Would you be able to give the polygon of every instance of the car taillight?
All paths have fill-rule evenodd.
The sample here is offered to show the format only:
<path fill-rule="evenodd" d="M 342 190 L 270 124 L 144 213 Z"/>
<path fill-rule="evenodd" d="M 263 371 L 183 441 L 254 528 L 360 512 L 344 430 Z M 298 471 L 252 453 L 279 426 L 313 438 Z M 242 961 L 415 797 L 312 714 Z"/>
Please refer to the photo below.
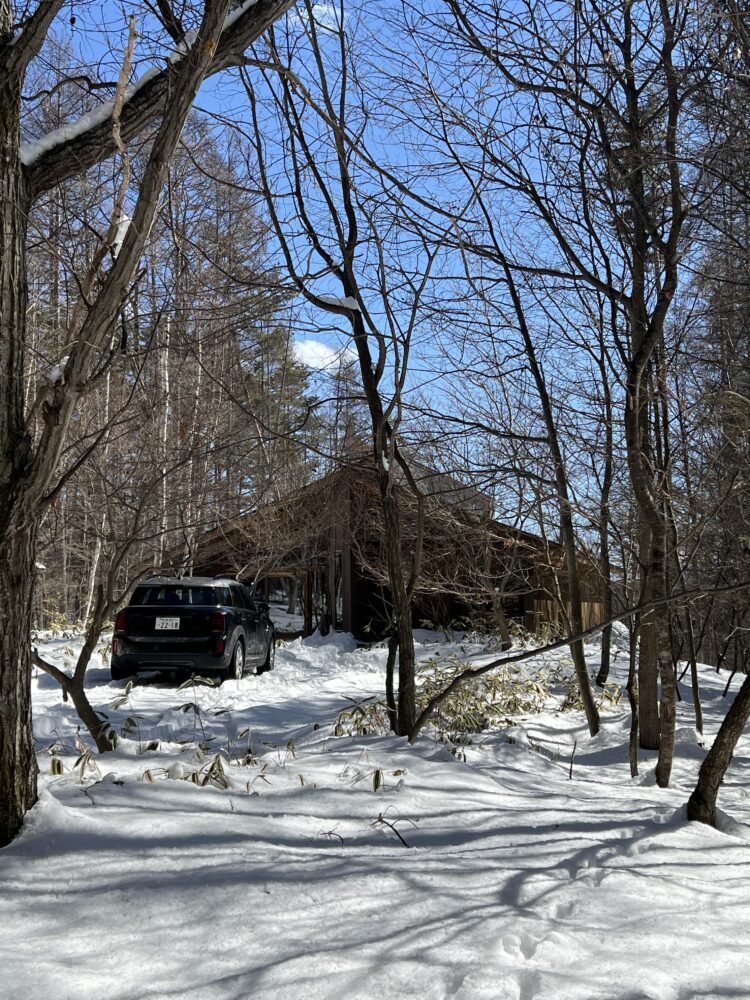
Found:
<path fill-rule="evenodd" d="M 211 634 L 217 636 L 223 635 L 225 631 L 225 614 L 222 612 L 213 612 L 211 616 Z"/>
<path fill-rule="evenodd" d="M 115 625 L 115 632 L 125 632 L 125 611 L 121 610 L 118 614 L 116 618 Z"/>

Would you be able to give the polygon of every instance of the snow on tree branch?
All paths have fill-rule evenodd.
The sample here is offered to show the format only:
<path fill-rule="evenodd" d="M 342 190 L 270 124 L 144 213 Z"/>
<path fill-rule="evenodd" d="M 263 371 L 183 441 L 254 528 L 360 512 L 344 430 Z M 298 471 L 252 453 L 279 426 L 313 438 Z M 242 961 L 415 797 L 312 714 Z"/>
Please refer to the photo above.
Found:
<path fill-rule="evenodd" d="M 77 121 L 21 146 L 21 160 L 28 168 L 31 194 L 37 197 L 57 184 L 106 159 L 115 152 L 111 124 L 114 101 L 106 101 Z M 211 76 L 240 62 L 246 49 L 282 14 L 293 5 L 294 0 L 246 0 L 238 7 L 229 13 L 225 21 L 221 37 L 207 75 Z M 162 69 L 153 67 L 127 89 L 121 120 L 121 134 L 125 142 L 132 140 L 147 124 L 160 116 L 174 79 L 174 72 L 184 52 L 178 50 L 171 53 Z"/>

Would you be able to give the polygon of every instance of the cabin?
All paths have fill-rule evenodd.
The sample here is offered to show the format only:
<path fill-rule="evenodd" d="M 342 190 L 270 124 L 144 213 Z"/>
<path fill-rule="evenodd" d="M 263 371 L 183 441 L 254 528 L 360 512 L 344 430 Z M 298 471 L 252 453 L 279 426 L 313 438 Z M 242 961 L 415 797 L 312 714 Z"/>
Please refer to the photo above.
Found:
<path fill-rule="evenodd" d="M 282 585 L 297 588 L 301 600 L 305 635 L 319 629 L 351 632 L 362 643 L 381 640 L 389 631 L 390 604 L 377 485 L 370 458 L 364 456 L 311 483 L 279 501 L 259 507 L 198 537 L 190 572 L 203 575 L 232 574 L 267 598 Z M 414 463 L 411 471 L 425 502 L 421 566 L 413 602 L 413 626 L 433 628 L 493 628 L 515 622 L 536 633 L 546 624 L 556 628 L 564 622 L 565 590 L 562 552 L 558 543 L 493 519 L 491 498 L 457 482 L 451 477 Z M 402 510 L 402 547 L 408 567 L 418 540 L 417 502 L 405 480 L 394 478 Z M 582 556 L 581 569 L 586 597 L 584 607 L 585 627 L 599 623 L 602 605 L 594 564 Z"/>

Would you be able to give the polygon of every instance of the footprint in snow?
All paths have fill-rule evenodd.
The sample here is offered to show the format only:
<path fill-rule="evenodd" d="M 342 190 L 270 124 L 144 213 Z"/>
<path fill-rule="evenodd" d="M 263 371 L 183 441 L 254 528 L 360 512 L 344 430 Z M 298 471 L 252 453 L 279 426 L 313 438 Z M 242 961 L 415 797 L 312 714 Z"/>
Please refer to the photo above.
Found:
<path fill-rule="evenodd" d="M 520 954 L 524 959 L 529 960 L 533 958 L 542 939 L 535 938 L 531 935 L 527 933 L 520 935 L 509 933 L 502 936 L 501 942 L 504 949 L 510 956 L 517 958 Z"/>

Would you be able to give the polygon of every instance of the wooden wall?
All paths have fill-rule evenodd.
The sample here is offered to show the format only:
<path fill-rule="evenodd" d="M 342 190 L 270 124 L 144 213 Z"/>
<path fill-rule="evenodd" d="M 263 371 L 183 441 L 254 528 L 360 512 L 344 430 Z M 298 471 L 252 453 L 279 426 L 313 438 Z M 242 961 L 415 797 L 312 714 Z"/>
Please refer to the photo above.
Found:
<path fill-rule="evenodd" d="M 527 598 L 526 603 L 525 625 L 528 630 L 535 633 L 545 624 L 549 624 L 560 629 L 561 634 L 564 630 L 563 618 L 560 603 L 549 598 L 541 598 L 536 596 Z M 603 605 L 601 601 L 582 601 L 583 624 L 584 630 L 597 626 L 604 620 Z"/>

